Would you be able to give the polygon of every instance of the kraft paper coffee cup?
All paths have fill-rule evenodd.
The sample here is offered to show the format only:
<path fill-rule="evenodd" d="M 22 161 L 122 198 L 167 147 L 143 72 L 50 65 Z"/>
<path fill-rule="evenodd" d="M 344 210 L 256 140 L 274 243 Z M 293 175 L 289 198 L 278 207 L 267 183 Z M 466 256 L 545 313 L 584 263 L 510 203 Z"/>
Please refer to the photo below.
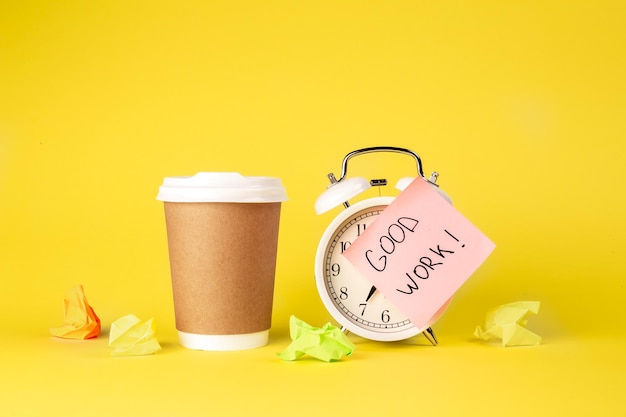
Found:
<path fill-rule="evenodd" d="M 286 201 L 287 197 L 280 179 L 268 177 L 247 177 L 233 172 L 201 172 L 191 177 L 165 177 L 157 197 L 164 205 L 176 325 L 181 345 L 190 349 L 207 350 L 235 350 L 255 348 L 267 344 L 271 321 L 281 202 Z"/>

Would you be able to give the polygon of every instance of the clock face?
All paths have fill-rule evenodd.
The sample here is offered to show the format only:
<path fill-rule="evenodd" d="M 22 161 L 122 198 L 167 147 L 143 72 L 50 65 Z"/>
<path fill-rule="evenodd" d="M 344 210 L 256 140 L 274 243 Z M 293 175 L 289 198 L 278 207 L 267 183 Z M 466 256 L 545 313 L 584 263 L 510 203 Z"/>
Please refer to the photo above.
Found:
<path fill-rule="evenodd" d="M 356 269 L 342 254 L 376 219 L 393 199 L 393 197 L 379 197 L 362 201 L 351 206 L 334 219 L 324 233 L 317 251 L 315 268 L 317 286 L 324 304 L 336 321 L 355 334 L 370 339 L 384 341 L 392 341 L 406 339 L 423 331 L 416 327 L 365 278 Z"/>

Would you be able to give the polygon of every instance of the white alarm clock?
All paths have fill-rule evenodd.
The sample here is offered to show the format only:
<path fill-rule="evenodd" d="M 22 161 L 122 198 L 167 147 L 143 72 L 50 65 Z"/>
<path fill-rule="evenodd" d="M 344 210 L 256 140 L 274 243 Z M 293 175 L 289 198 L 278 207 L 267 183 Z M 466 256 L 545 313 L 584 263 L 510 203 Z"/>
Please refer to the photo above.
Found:
<path fill-rule="evenodd" d="M 317 288 L 324 306 L 343 329 L 365 338 L 378 341 L 394 341 L 403 340 L 422 333 L 434 346 L 438 343 L 431 326 L 446 308 L 446 303 L 425 328 L 418 328 L 373 286 L 342 254 L 353 241 L 358 238 L 395 198 L 390 196 L 369 198 L 350 205 L 348 201 L 373 186 L 381 187 L 387 184 L 387 179 L 367 180 L 361 177 L 346 178 L 348 162 L 354 156 L 375 152 L 390 152 L 406 154 L 414 158 L 417 166 L 418 177 L 401 178 L 395 187 L 403 191 L 413 180 L 426 181 L 435 188 L 450 202 L 450 198 L 437 187 L 436 180 L 438 175 L 435 171 L 428 179 L 424 176 L 420 157 L 414 152 L 405 148 L 389 147 L 371 147 L 352 151 L 343 158 L 341 177 L 337 180 L 333 173 L 327 174 L 332 185 L 315 201 L 315 212 L 321 214 L 343 204 L 346 209 L 333 219 L 323 234 L 317 249 L 315 261 L 315 272 Z"/>

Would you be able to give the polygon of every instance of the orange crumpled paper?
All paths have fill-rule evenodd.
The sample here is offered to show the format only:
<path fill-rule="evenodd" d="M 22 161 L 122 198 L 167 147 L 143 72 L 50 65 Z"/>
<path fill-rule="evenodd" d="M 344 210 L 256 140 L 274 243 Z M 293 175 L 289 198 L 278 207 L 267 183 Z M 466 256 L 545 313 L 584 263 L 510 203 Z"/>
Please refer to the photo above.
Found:
<path fill-rule="evenodd" d="M 93 309 L 88 303 L 82 285 L 79 285 L 67 290 L 64 301 L 64 326 L 49 329 L 50 333 L 55 337 L 71 339 L 88 339 L 95 338 L 100 334 L 101 328 L 101 324 L 100 320 Z"/>

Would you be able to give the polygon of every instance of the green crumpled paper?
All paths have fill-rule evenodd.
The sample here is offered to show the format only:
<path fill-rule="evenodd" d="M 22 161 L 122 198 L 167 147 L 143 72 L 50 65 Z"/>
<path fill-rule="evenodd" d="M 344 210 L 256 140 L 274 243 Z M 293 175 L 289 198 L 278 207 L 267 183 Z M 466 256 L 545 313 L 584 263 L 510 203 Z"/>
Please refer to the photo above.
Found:
<path fill-rule="evenodd" d="M 130 314 L 122 317 L 112 323 L 109 338 L 109 346 L 113 348 L 111 356 L 134 356 L 153 354 L 162 348 L 155 337 L 155 326 L 152 318 L 143 322 L 134 315 Z"/>
<path fill-rule="evenodd" d="M 526 329 L 525 327 L 527 323 L 526 316 L 530 314 L 538 314 L 540 302 L 536 301 L 521 301 L 499 306 L 489 311 L 486 316 L 484 330 L 481 326 L 477 326 L 474 335 L 481 340 L 487 341 L 492 337 L 498 338 L 502 339 L 502 346 L 529 346 L 540 345 L 542 337 Z"/>
<path fill-rule="evenodd" d="M 338 361 L 344 356 L 348 356 L 353 353 L 355 346 L 339 328 L 328 323 L 320 328 L 314 327 L 299 319 L 292 315 L 290 318 L 290 335 L 293 342 L 282 352 L 276 355 L 283 360 L 290 361 L 297 360 L 306 354 L 326 362 Z"/>

